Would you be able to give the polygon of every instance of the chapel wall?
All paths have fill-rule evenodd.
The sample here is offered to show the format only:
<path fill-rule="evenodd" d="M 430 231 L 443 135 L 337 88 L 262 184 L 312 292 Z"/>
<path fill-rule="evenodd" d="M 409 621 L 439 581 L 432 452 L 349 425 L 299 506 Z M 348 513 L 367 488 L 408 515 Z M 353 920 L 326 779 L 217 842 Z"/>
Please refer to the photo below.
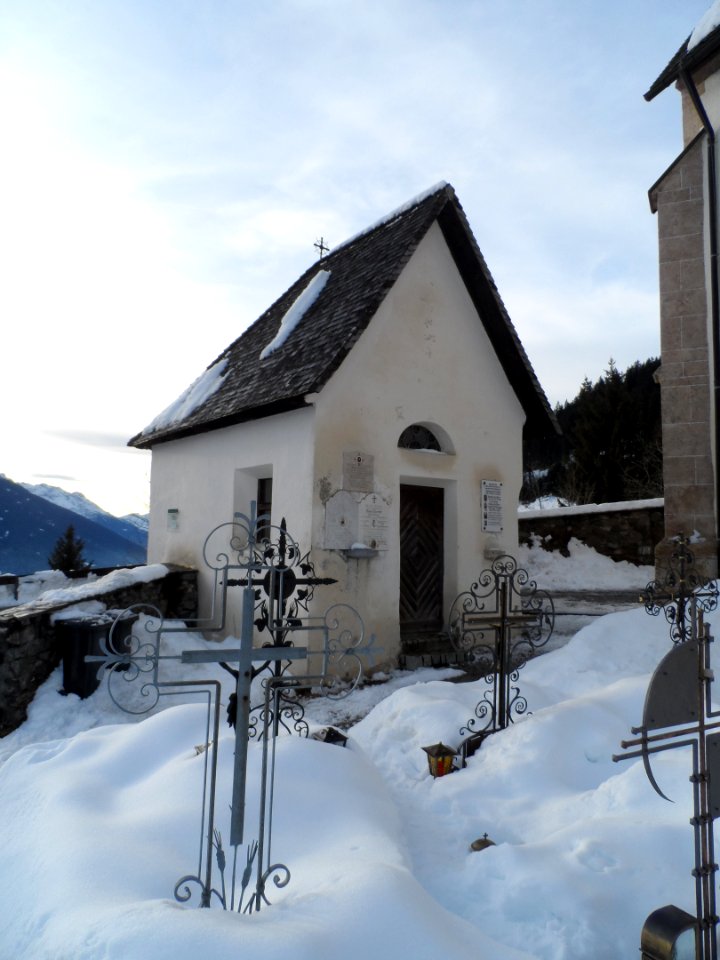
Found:
<path fill-rule="evenodd" d="M 215 570 L 204 561 L 203 546 L 208 535 L 217 526 L 230 523 L 235 512 L 248 514 L 257 491 L 257 480 L 268 475 L 273 477 L 272 522 L 277 525 L 284 516 L 290 535 L 302 546 L 309 550 L 311 533 L 310 505 L 312 496 L 313 409 L 307 408 L 153 446 L 150 523 L 148 550 L 148 562 L 177 563 L 198 569 L 201 618 L 211 616 Z M 229 635 L 238 636 L 240 629 L 240 598 L 231 592 L 225 626 L 213 634 L 219 639 Z M 217 538 L 209 544 L 209 560 L 214 561 Z"/>
<path fill-rule="evenodd" d="M 357 606 L 389 658 L 399 652 L 400 539 L 399 492 L 401 483 L 443 488 L 445 501 L 444 616 L 459 592 L 470 584 L 491 557 L 517 548 L 516 506 L 522 479 L 522 429 L 525 414 L 506 377 L 438 226 L 434 225 L 427 234 L 348 357 L 317 398 L 313 540 L 315 558 L 325 573 L 339 579 L 338 595 Z M 361 517 L 357 537 L 363 542 L 372 536 L 362 518 L 372 506 L 383 526 L 375 557 L 352 559 L 336 548 L 338 506 L 344 498 L 350 514 L 355 501 Z M 446 434 L 446 451 L 440 453 L 397 448 L 402 430 L 414 423 L 425 424 L 439 436 Z M 501 483 L 503 528 L 501 533 L 484 533 L 481 494 L 483 480 Z M 366 475 L 357 480 L 347 462 L 354 455 L 371 459 Z"/>

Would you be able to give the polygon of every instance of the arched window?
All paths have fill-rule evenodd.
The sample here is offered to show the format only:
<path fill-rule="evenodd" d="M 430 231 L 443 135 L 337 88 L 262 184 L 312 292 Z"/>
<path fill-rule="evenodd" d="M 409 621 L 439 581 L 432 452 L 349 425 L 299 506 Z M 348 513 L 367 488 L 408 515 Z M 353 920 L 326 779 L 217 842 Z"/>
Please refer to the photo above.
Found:
<path fill-rule="evenodd" d="M 408 426 L 401 434 L 398 441 L 398 447 L 413 450 L 430 450 L 441 452 L 442 450 L 440 442 L 434 433 L 427 427 L 421 424 L 418 423 Z"/>

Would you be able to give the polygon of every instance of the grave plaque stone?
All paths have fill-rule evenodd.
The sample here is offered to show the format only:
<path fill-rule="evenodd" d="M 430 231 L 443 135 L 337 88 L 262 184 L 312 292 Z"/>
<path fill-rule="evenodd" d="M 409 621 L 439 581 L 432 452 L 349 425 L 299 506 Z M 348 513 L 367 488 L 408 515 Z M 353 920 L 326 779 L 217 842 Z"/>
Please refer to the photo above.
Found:
<path fill-rule="evenodd" d="M 388 550 L 388 528 L 389 524 L 388 509 L 384 500 L 377 494 L 373 493 L 364 498 L 359 505 L 359 520 L 358 529 L 360 541 L 373 549 L 382 550 Z"/>
<path fill-rule="evenodd" d="M 359 540 L 359 506 L 354 495 L 345 489 L 337 492 L 325 503 L 325 545 L 326 549 L 344 550 L 348 549 Z"/>
<path fill-rule="evenodd" d="M 343 456 L 343 490 L 363 492 L 374 492 L 374 456 L 360 451 L 344 451 Z"/>

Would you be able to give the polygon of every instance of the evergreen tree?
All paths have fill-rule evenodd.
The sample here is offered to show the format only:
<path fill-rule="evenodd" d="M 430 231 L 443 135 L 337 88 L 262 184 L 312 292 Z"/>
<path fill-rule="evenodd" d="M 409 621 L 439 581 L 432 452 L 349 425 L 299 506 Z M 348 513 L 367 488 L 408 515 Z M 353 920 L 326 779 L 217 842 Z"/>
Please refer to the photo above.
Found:
<path fill-rule="evenodd" d="M 554 494 L 571 503 L 608 502 L 662 496 L 662 463 L 660 389 L 653 377 L 660 360 L 652 358 L 644 362 L 637 362 L 621 374 L 611 358 L 608 368 L 595 384 L 586 378 L 574 399 L 556 407 L 555 413 L 563 432 L 562 445 L 545 443 L 543 448 L 528 439 L 525 445 L 526 484 L 522 496 L 526 501 L 537 496 L 537 484 L 528 483 L 527 471 L 532 471 L 532 477 L 543 474 L 541 494 Z"/>
<path fill-rule="evenodd" d="M 75 571 L 82 571 L 88 569 L 90 565 L 83 557 L 84 541 L 76 536 L 72 523 L 62 536 L 58 539 L 48 560 L 51 569 L 57 569 L 66 574 Z"/>

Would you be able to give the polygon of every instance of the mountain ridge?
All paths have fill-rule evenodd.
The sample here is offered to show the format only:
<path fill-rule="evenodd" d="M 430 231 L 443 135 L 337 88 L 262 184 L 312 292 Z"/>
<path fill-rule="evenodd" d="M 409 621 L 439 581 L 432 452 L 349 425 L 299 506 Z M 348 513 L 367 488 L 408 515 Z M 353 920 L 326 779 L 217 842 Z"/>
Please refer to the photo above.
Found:
<path fill-rule="evenodd" d="M 61 488 L 47 484 L 36 484 L 22 483 L 19 485 L 31 493 L 59 506 L 85 517 L 108 528 L 118 535 L 145 548 L 147 543 L 148 519 L 137 514 L 132 514 L 122 517 L 118 517 L 106 511 L 88 499 L 85 495 L 78 491 L 70 493 Z"/>
<path fill-rule="evenodd" d="M 49 569 L 48 558 L 59 537 L 72 525 L 77 536 L 85 542 L 84 557 L 95 567 L 112 567 L 146 563 L 146 535 L 130 522 L 108 514 L 81 495 L 61 493 L 72 502 L 78 496 L 82 498 L 81 506 L 95 515 L 92 518 L 37 494 L 31 489 L 0 474 L 0 572 L 21 575 Z"/>

